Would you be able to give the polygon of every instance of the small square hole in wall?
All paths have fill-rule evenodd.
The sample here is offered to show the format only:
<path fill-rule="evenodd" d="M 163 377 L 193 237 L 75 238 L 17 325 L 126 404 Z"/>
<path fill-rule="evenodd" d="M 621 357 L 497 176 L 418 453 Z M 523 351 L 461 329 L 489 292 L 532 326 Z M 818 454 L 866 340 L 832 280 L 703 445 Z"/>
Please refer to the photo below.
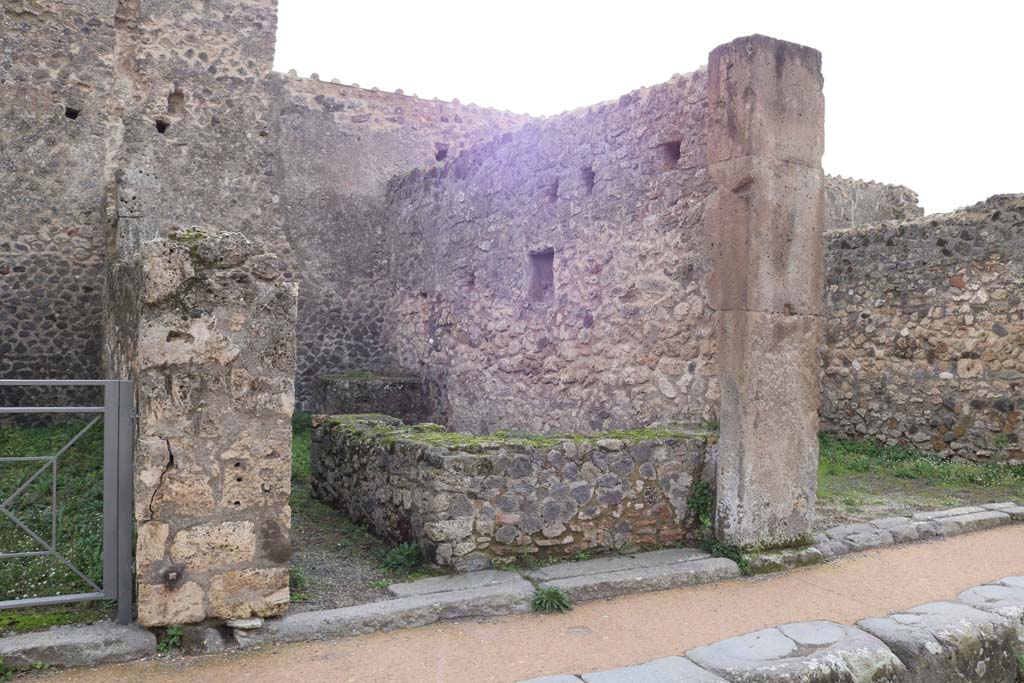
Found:
<path fill-rule="evenodd" d="M 551 202 L 557 202 L 559 189 L 559 180 L 555 180 L 544 186 L 543 191 L 545 197 Z"/>
<path fill-rule="evenodd" d="M 185 113 L 185 93 L 176 87 L 168 96 L 168 105 L 167 109 L 169 114 L 174 115 L 180 115 Z"/>
<path fill-rule="evenodd" d="M 592 167 L 588 166 L 581 169 L 581 179 L 585 194 L 588 196 L 592 195 L 594 187 L 596 175 Z"/>
<path fill-rule="evenodd" d="M 157 119 L 155 122 L 156 130 L 161 134 L 165 134 L 170 126 L 170 122 L 165 119 Z"/>
<path fill-rule="evenodd" d="M 681 156 L 681 141 L 672 141 L 660 144 L 657 148 L 659 159 L 664 170 L 671 170 L 675 168 Z"/>
<path fill-rule="evenodd" d="M 73 120 L 77 119 L 80 114 L 80 109 L 72 107 L 65 107 L 65 114 L 66 118 Z"/>
<path fill-rule="evenodd" d="M 436 148 L 435 159 L 438 161 L 446 160 L 450 146 L 448 143 L 435 142 L 435 150 Z"/>
<path fill-rule="evenodd" d="M 554 289 L 554 250 L 550 248 L 535 252 L 529 254 L 530 275 L 528 297 L 531 302 L 543 302 L 551 299 Z"/>

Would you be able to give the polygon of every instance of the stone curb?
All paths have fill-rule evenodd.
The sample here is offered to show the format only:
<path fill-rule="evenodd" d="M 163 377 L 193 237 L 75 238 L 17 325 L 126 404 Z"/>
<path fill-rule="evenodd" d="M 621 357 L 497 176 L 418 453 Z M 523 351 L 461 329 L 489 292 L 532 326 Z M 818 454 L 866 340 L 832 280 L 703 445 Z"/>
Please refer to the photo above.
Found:
<path fill-rule="evenodd" d="M 1011 683 L 1024 674 L 1018 655 L 1024 650 L 1024 576 L 1015 576 L 967 589 L 954 601 L 929 603 L 893 613 L 883 618 L 861 620 L 855 627 L 821 621 L 786 624 L 734 637 L 688 651 L 685 657 L 672 656 L 641 665 L 579 675 L 558 675 L 532 679 L 520 683 L 611 683 L 690 681 L 701 683 L 833 683 L 837 681 L 871 681 L 875 683 Z"/>
<path fill-rule="evenodd" d="M 235 637 L 241 647 L 248 647 L 259 644 L 316 640 L 354 636 L 372 632 L 417 627 L 452 619 L 498 616 L 528 612 L 535 588 L 528 582 L 519 578 L 512 582 L 480 587 L 399 598 L 331 610 L 308 612 L 267 621 L 262 629 L 252 630 L 235 629 Z"/>
<path fill-rule="evenodd" d="M 813 547 L 819 551 L 825 560 L 854 552 L 899 544 L 954 536 L 969 532 L 999 527 L 1024 520 L 1024 506 L 1011 502 L 1004 502 L 936 511 L 915 513 L 910 517 L 888 517 L 861 523 L 840 525 L 815 534 Z"/>
<path fill-rule="evenodd" d="M 714 582 L 739 577 L 741 573 L 739 566 L 734 562 L 725 558 L 708 558 L 685 562 L 592 574 L 585 574 L 542 582 L 538 585 L 543 588 L 556 588 L 566 593 L 572 601 L 581 601 L 610 598 L 632 593 L 656 591 Z"/>
<path fill-rule="evenodd" d="M 107 622 L 83 626 L 70 626 L 56 627 L 46 631 L 9 636 L 0 638 L 0 658 L 7 669 L 29 669 L 36 665 L 59 667 L 94 666 L 102 664 L 125 662 L 153 655 L 157 653 L 157 642 L 154 634 L 138 625 L 123 626 Z"/>

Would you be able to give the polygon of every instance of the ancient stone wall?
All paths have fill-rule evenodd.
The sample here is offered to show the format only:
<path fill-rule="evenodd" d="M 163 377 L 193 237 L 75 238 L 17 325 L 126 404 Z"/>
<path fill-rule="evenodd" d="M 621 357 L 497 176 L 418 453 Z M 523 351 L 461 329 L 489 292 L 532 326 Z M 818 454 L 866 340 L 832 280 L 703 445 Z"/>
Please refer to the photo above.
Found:
<path fill-rule="evenodd" d="M 695 483 L 710 477 L 708 436 L 680 430 L 642 430 L 604 434 L 542 437 L 519 433 L 479 437 L 449 433 L 437 425 L 404 426 L 385 416 L 320 417 L 312 439 L 312 490 L 319 499 L 348 513 L 352 519 L 369 524 L 375 533 L 394 541 L 417 541 L 426 549 L 429 561 L 467 571 L 519 560 L 525 555 L 539 558 L 567 556 L 591 549 L 626 549 L 693 540 L 697 521 L 686 503 Z"/>
<path fill-rule="evenodd" d="M 298 397 L 301 404 L 309 401 L 317 375 L 348 370 L 379 371 L 390 365 L 383 332 L 387 272 L 383 210 L 387 182 L 391 177 L 453 158 L 471 145 L 491 138 L 526 121 L 526 117 L 454 102 L 428 101 L 399 93 L 389 93 L 292 76 L 277 76 L 272 86 L 280 129 L 279 145 L 284 183 L 276 190 L 286 214 L 285 232 L 294 250 L 300 284 Z"/>
<path fill-rule="evenodd" d="M 429 421 L 432 409 L 423 389 L 421 380 L 418 375 L 400 371 L 373 373 L 362 371 L 351 371 L 343 373 L 323 375 L 316 380 L 313 388 L 312 409 L 316 414 L 336 415 L 359 414 L 381 414 L 397 418 L 406 423 L 413 424 Z"/>
<path fill-rule="evenodd" d="M 104 167 L 109 146 L 108 129 L 116 0 L 4 0 L 0 5 L 0 211 L 0 378 L 99 378 L 104 260 Z"/>
<path fill-rule="evenodd" d="M 923 216 L 923 209 L 919 206 L 917 193 L 904 186 L 845 178 L 841 176 L 825 176 L 825 230 L 845 229 L 888 220 L 901 220 Z"/>
<path fill-rule="evenodd" d="M 1024 279 L 1024 195 L 997 196 L 962 211 L 894 224 L 877 225 L 827 233 L 826 261 L 828 314 L 823 369 L 822 427 L 828 431 L 856 438 L 872 437 L 889 444 L 901 443 L 941 454 L 985 461 L 1024 461 L 1021 387 L 1024 382 L 1024 314 L 1020 305 Z"/>
<path fill-rule="evenodd" d="M 123 259 L 111 268 L 110 292 L 121 295 L 109 305 L 107 327 L 112 336 L 110 365 L 136 381 L 138 438 L 135 457 L 135 516 L 138 526 L 136 561 L 139 622 L 148 627 L 284 613 L 288 604 L 291 444 L 291 417 L 294 400 L 294 326 L 298 287 L 283 280 L 281 259 L 258 248 L 239 233 L 204 234 L 192 231 L 144 243 L 138 256 Z"/>
<path fill-rule="evenodd" d="M 396 289 L 385 328 L 398 365 L 421 372 L 438 405 L 438 418 L 457 428 L 486 433 L 497 428 L 588 431 L 645 425 L 662 420 L 698 420 L 716 411 L 717 393 L 713 363 L 713 324 L 706 294 L 707 262 L 703 228 L 704 198 L 710 190 L 706 170 L 704 133 L 706 73 L 702 70 L 606 103 L 534 123 L 463 153 L 451 162 L 395 181 L 388 196 L 388 278 Z"/>

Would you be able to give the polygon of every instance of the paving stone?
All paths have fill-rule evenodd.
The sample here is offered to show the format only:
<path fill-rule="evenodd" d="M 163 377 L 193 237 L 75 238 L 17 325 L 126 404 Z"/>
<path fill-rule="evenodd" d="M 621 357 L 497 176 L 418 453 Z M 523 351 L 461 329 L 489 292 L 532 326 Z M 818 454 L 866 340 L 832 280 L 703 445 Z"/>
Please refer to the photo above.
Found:
<path fill-rule="evenodd" d="M 1016 629 L 1009 619 L 962 604 L 950 602 L 937 602 L 922 605 L 882 618 L 868 619 L 858 622 L 857 626 L 877 637 L 892 649 L 908 669 L 907 683 L 959 683 L 965 681 L 976 683 L 1006 683 L 1014 680 L 1017 668 L 1016 655 L 1018 647 Z"/>
<path fill-rule="evenodd" d="M 864 533 L 871 533 L 878 530 L 874 526 L 868 523 L 857 523 L 853 524 L 845 524 L 830 528 L 823 532 L 829 539 L 836 540 L 842 540 L 853 534 Z"/>
<path fill-rule="evenodd" d="M 137 625 L 123 626 L 106 622 L 85 626 L 59 627 L 44 631 L 0 638 L 0 657 L 5 667 L 12 669 L 29 668 L 37 664 L 59 667 L 92 666 L 107 663 L 126 662 L 155 654 L 157 642 L 154 634 Z"/>
<path fill-rule="evenodd" d="M 184 653 L 190 655 L 213 654 L 224 652 L 225 648 L 224 638 L 218 629 L 208 626 L 199 626 L 187 625 L 182 627 L 181 648 Z"/>
<path fill-rule="evenodd" d="M 1024 577 L 1009 577 L 1000 581 L 970 588 L 962 592 L 957 596 L 958 600 L 976 609 L 994 613 L 1009 619 L 1015 624 L 1022 643 L 1024 643 Z"/>
<path fill-rule="evenodd" d="M 417 627 L 445 620 L 503 615 L 528 612 L 535 588 L 528 582 L 521 579 L 516 582 L 463 590 L 413 596 L 330 610 L 306 612 L 266 621 L 264 628 L 251 631 L 236 630 L 236 637 L 242 647 L 271 642 L 289 642 L 358 635 L 378 631 Z"/>
<path fill-rule="evenodd" d="M 251 618 L 231 620 L 227 621 L 225 625 L 231 628 L 236 629 L 249 630 L 261 628 L 263 625 L 263 619 L 258 617 L 251 617 Z"/>
<path fill-rule="evenodd" d="M 875 519 L 868 523 L 880 529 L 890 529 L 894 527 L 898 527 L 908 525 L 912 521 L 906 517 L 893 516 L 895 517 L 890 517 Z"/>
<path fill-rule="evenodd" d="M 948 517 L 939 518 L 935 520 L 942 535 L 949 536 L 1001 526 L 1013 521 L 1009 515 L 1003 512 L 983 510 L 979 512 Z"/>
<path fill-rule="evenodd" d="M 1013 587 L 1024 588 L 1024 576 L 1013 576 L 1009 577 L 1005 577 L 998 582 L 999 584 Z"/>
<path fill-rule="evenodd" d="M 522 580 L 520 576 L 514 572 L 493 570 L 488 570 L 457 575 L 432 577 L 405 583 L 392 584 L 387 588 L 396 597 L 408 597 L 420 595 L 427 595 L 457 590 L 461 590 L 506 584 L 514 584 Z"/>
<path fill-rule="evenodd" d="M 1014 522 L 1024 521 L 1024 506 L 1017 505 L 1013 507 L 1001 509 L 998 511 L 1009 515 Z"/>
<path fill-rule="evenodd" d="M 873 528 L 869 532 L 855 533 L 848 536 L 843 540 L 850 546 L 851 551 L 859 551 L 889 546 L 895 543 L 893 535 L 887 530 Z"/>
<path fill-rule="evenodd" d="M 896 683 L 903 680 L 905 669 L 901 662 L 881 641 L 856 628 L 825 621 L 815 621 L 783 625 L 743 635 L 689 651 L 686 656 L 701 667 L 735 683 L 832 683 L 836 681 L 871 681 L 875 683 Z"/>
<path fill-rule="evenodd" d="M 708 553 L 690 548 L 678 548 L 627 555 L 606 557 L 577 562 L 568 562 L 552 565 L 527 572 L 526 575 L 533 580 L 542 581 L 587 575 L 675 564 L 710 558 Z"/>
<path fill-rule="evenodd" d="M 819 550 L 825 559 L 832 559 L 836 557 L 844 555 L 852 551 L 852 547 L 843 540 L 833 539 L 827 539 L 827 540 L 816 543 L 815 548 Z"/>
<path fill-rule="evenodd" d="M 946 510 L 919 512 L 912 514 L 913 520 L 928 521 L 942 518 L 975 513 L 984 512 L 985 508 L 977 506 L 970 506 L 968 507 L 959 507 Z"/>
<path fill-rule="evenodd" d="M 821 550 L 813 547 L 797 548 L 746 555 L 748 573 L 757 574 L 768 573 L 817 564 L 823 562 L 825 558 Z"/>
<path fill-rule="evenodd" d="M 705 670 L 683 657 L 674 656 L 656 660 L 640 665 L 599 672 L 586 673 L 581 676 L 582 680 L 589 683 L 728 683 L 720 677 Z"/>
<path fill-rule="evenodd" d="M 581 683 L 581 679 L 575 676 L 565 675 L 555 675 L 557 676 L 552 676 L 530 679 L 526 681 L 521 681 L 518 683 Z"/>
<path fill-rule="evenodd" d="M 563 591 L 574 601 L 580 601 L 610 598 L 625 594 L 669 589 L 719 581 L 740 576 L 741 572 L 736 562 L 723 558 L 709 558 L 694 561 L 575 576 L 541 582 L 541 587 L 554 587 Z"/>
<path fill-rule="evenodd" d="M 1000 503 L 996 503 L 984 504 L 979 507 L 981 507 L 990 510 L 1004 510 L 1010 508 L 1018 507 L 1018 503 L 1012 502 L 1002 502 Z"/>

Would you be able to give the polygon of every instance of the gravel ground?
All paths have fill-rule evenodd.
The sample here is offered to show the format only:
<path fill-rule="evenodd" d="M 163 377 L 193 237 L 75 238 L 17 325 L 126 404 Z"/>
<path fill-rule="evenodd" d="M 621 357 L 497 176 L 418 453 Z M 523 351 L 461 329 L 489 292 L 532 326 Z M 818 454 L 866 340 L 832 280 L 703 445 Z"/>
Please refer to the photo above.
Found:
<path fill-rule="evenodd" d="M 388 546 L 353 523 L 346 516 L 310 498 L 306 485 L 293 483 L 293 508 L 292 531 L 293 561 L 293 602 L 288 612 L 293 613 L 342 607 L 385 599 L 392 597 L 382 582 L 396 579 L 381 568 L 379 558 Z"/>

